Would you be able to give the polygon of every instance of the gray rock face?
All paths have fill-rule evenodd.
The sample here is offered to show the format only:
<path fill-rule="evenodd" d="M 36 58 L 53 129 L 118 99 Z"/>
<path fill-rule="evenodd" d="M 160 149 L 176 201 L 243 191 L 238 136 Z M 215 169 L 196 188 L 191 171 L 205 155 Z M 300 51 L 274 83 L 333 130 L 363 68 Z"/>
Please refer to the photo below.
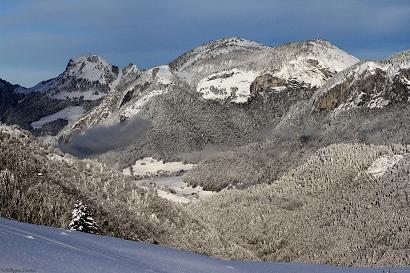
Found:
<path fill-rule="evenodd" d="M 384 61 L 378 62 L 363 62 L 355 65 L 347 69 L 334 77 L 319 90 L 315 99 L 314 106 L 317 111 L 326 110 L 335 110 L 333 109 L 343 110 L 355 107 L 382 108 L 391 104 L 405 102 L 409 100 L 410 90 L 409 72 L 410 66 L 410 54 L 406 51 L 394 56 Z"/>
<path fill-rule="evenodd" d="M 407 84 L 409 76 L 409 69 L 402 69 L 392 76 L 391 78 L 384 69 L 376 68 L 373 74 L 367 75 L 364 73 L 356 79 L 346 78 L 346 80 L 330 89 L 319 97 L 315 102 L 315 109 L 319 111 L 324 110 L 333 110 L 339 106 L 349 103 L 355 106 L 360 106 L 364 105 L 371 108 L 380 108 L 391 103 L 407 101 L 409 97 L 409 88 Z"/>
<path fill-rule="evenodd" d="M 269 91 L 272 88 L 282 87 L 284 86 L 286 87 L 285 83 L 287 83 L 285 81 L 277 77 L 275 77 L 269 74 L 267 74 L 260 76 L 256 77 L 254 81 L 252 83 L 250 88 L 250 92 L 252 96 L 256 96 L 260 93 L 265 91 Z"/>

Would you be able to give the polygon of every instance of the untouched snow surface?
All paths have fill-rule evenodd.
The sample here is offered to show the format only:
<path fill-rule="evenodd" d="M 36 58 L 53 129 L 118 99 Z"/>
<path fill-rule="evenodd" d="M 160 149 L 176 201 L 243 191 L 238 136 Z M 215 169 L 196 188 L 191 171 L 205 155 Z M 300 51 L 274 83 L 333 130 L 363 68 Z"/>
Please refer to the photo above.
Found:
<path fill-rule="evenodd" d="M 164 163 L 163 160 L 159 161 L 151 157 L 147 157 L 140 160 L 137 160 L 135 164 L 132 166 L 123 170 L 124 175 L 150 176 L 155 176 L 159 174 L 163 174 L 170 173 L 168 174 L 176 173 L 182 171 L 186 171 L 190 170 L 195 166 L 192 164 L 185 164 L 181 162 L 168 162 Z"/>
<path fill-rule="evenodd" d="M 144 179 L 138 181 L 139 185 L 143 187 L 149 187 L 153 186 L 156 188 L 158 196 L 178 203 L 189 203 L 214 194 L 210 191 L 206 191 L 200 186 L 193 188 L 183 181 L 183 176 L 180 174 L 192 169 L 196 165 L 192 164 L 185 164 L 182 162 L 167 162 L 159 161 L 151 157 L 147 157 L 136 161 L 136 162 L 133 166 L 123 169 L 123 174 L 143 177 Z"/>
<path fill-rule="evenodd" d="M 94 272 L 103 273 L 119 272 L 124 273 L 146 273 L 151 272 L 168 273 L 244 273 L 248 272 L 257 273 L 294 273 L 298 272 L 315 273 L 338 273 L 361 272 L 372 273 L 393 272 L 397 273 L 410 272 L 410 268 L 362 268 L 283 263 L 223 261 L 192 253 L 155 245 L 123 240 L 115 238 L 88 234 L 84 233 L 22 223 L 0 218 L 0 272 L 27 272 L 50 273 L 90 273 Z"/>
<path fill-rule="evenodd" d="M 43 117 L 39 120 L 32 123 L 31 122 L 31 126 L 33 129 L 37 129 L 50 122 L 54 121 L 58 119 L 64 119 L 70 122 L 73 121 L 77 120 L 81 117 L 84 112 L 84 111 L 83 107 L 79 106 L 70 106 L 60 111 L 48 116 Z"/>
<path fill-rule="evenodd" d="M 188 204 L 186 203 L 194 202 L 207 197 L 215 193 L 214 192 L 205 190 L 200 186 L 193 187 L 188 185 L 184 180 L 184 176 L 173 176 L 169 177 L 161 177 L 153 179 L 149 179 L 139 180 L 138 183 L 141 187 L 149 187 L 154 185 L 157 190 L 157 193 L 159 197 L 167 199 L 174 202 Z"/>

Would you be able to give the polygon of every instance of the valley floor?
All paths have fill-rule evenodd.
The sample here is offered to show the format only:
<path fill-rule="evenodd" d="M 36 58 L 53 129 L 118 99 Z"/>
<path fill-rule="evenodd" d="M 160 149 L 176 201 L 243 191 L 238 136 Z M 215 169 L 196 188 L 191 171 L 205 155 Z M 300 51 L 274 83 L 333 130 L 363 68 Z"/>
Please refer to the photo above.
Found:
<path fill-rule="evenodd" d="M 54 228 L 23 223 L 6 219 L 0 217 L 0 272 L 37 272 L 46 273 L 57 272 L 61 273 L 68 272 L 83 273 L 97 272 L 101 273 L 106 272 L 136 273 L 141 272 L 210 273 L 261 272 L 272 273 L 309 272 L 314 273 L 329 272 L 333 273 L 364 272 L 372 273 L 393 272 L 397 273 L 410 272 L 410 267 L 404 268 L 377 268 L 343 267 L 289 263 L 248 262 L 232 261 L 223 261 L 192 253 L 155 245 L 123 240 L 111 237 L 100 236 Z"/>

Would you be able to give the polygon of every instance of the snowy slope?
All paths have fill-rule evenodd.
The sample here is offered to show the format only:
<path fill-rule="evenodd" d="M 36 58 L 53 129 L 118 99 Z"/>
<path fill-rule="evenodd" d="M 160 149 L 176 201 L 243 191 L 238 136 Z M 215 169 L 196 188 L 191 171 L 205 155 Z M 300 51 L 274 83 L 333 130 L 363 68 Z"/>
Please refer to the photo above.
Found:
<path fill-rule="evenodd" d="M 168 272 L 183 273 L 244 273 L 248 272 L 259 273 L 283 273 L 304 272 L 308 273 L 357 272 L 366 272 L 370 273 L 387 272 L 389 268 L 362 268 L 299 264 L 227 261 L 218 260 L 184 251 L 148 244 L 100 236 L 54 228 L 27 224 L 0 218 L 0 271 L 7 272 L 72 273 L 88 273 L 92 272 L 105 273 L 119 272 L 124 273 L 143 273 L 153 272 L 164 273 Z M 394 268 L 389 272 L 410 272 L 410 268 Z"/>
<path fill-rule="evenodd" d="M 152 99 L 168 92 L 170 86 L 174 84 L 175 75 L 170 69 L 168 65 L 164 65 L 145 70 L 140 70 L 134 65 L 130 65 L 121 70 L 120 77 L 116 86 L 112 85 L 111 90 L 109 95 L 104 97 L 101 103 L 78 120 L 70 124 L 60 132 L 58 138 L 69 138 L 73 131 L 79 131 L 98 125 L 96 124 L 112 125 L 120 122 L 120 121 L 138 116 L 142 108 L 152 100 Z"/>
<path fill-rule="evenodd" d="M 17 138 L 18 137 L 28 137 L 28 135 L 22 130 L 19 127 L 15 126 L 11 126 L 0 123 L 0 132 L 9 134 L 10 135 Z"/>
<path fill-rule="evenodd" d="M 140 112 L 142 107 L 148 103 L 151 99 L 167 92 L 166 88 L 165 90 L 154 90 L 144 95 L 140 96 L 140 98 L 129 104 L 121 110 L 121 114 L 120 115 L 125 117 L 127 118 L 131 118 L 137 116 Z"/>
<path fill-rule="evenodd" d="M 32 123 L 31 124 L 32 128 L 37 129 L 50 122 L 54 121 L 58 119 L 64 119 L 70 122 L 79 119 L 84 112 L 84 108 L 80 106 L 70 106 L 60 111 L 48 116 L 43 117 L 39 120 Z"/>
<path fill-rule="evenodd" d="M 216 73 L 209 76 L 203 79 L 198 83 L 197 87 L 197 91 L 202 94 L 203 99 L 220 100 L 225 100 L 232 97 L 231 101 L 237 103 L 243 103 L 247 101 L 250 96 L 250 87 L 252 83 L 255 79 L 260 73 L 253 71 L 247 71 L 241 70 L 234 68 L 234 69 Z"/>

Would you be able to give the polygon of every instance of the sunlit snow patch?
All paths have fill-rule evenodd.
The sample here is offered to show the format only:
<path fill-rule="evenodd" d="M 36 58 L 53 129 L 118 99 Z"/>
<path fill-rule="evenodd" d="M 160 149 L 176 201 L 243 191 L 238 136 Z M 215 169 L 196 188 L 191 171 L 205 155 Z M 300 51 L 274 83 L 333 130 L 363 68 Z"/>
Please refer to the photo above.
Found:
<path fill-rule="evenodd" d="M 75 77 L 87 80 L 91 82 L 98 82 L 102 84 L 107 84 L 109 76 L 112 76 L 111 65 L 106 61 L 100 57 L 95 55 L 90 55 L 86 56 L 83 56 L 70 60 L 69 65 L 68 63 L 69 68 L 66 72 L 67 76 Z"/>
<path fill-rule="evenodd" d="M 48 116 L 43 117 L 39 120 L 31 123 L 31 127 L 34 129 L 38 129 L 42 127 L 46 124 L 50 122 L 54 121 L 58 119 L 64 119 L 70 122 L 73 121 L 77 120 L 81 117 L 84 112 L 84 111 L 83 107 L 79 106 L 70 106 L 60 111 Z"/>
<path fill-rule="evenodd" d="M 195 166 L 192 164 L 185 164 L 181 162 L 168 162 L 164 163 L 163 160 L 159 161 L 151 157 L 147 157 L 140 160 L 137 160 L 135 164 L 132 166 L 123 170 L 124 175 L 131 175 L 147 177 L 153 176 L 152 177 L 164 175 L 170 175 L 175 174 L 182 171 L 182 172 L 190 170 Z"/>
<path fill-rule="evenodd" d="M 141 187 L 155 188 L 159 197 L 161 197 L 177 203 L 188 203 L 213 194 L 211 191 L 205 191 L 202 187 L 198 186 L 194 188 L 185 183 L 181 174 L 192 169 L 195 164 L 185 164 L 181 162 L 170 162 L 164 163 L 161 159 L 161 161 L 156 160 L 151 157 L 149 157 L 139 160 L 132 166 L 123 170 L 124 175 L 132 175 L 144 178 L 143 180 L 139 180 L 138 183 Z"/>
<path fill-rule="evenodd" d="M 165 94 L 167 91 L 167 89 L 163 90 L 154 90 L 145 95 L 140 98 L 134 103 L 133 103 L 128 106 L 122 111 L 121 115 L 126 117 L 129 118 L 135 117 L 140 111 L 142 107 L 148 103 L 151 99 L 159 95 Z"/>
<path fill-rule="evenodd" d="M 366 172 L 376 178 L 378 178 L 384 175 L 388 169 L 389 169 L 398 163 L 403 157 L 402 155 L 393 155 L 389 156 L 385 155 L 387 156 L 382 156 L 375 160 L 372 164 L 367 170 Z"/>
<path fill-rule="evenodd" d="M 234 69 L 222 71 L 222 72 L 215 73 L 203 79 L 198 83 L 197 88 L 197 92 L 201 93 L 204 99 L 217 100 L 224 100 L 229 99 L 233 102 L 238 103 L 246 103 L 250 95 L 250 87 L 255 78 L 261 74 L 255 71 L 247 71 L 234 68 Z"/>
<path fill-rule="evenodd" d="M 141 187 L 145 187 L 150 188 L 154 187 L 156 190 L 159 197 L 167 199 L 174 202 L 181 203 L 188 203 L 197 201 L 201 199 L 209 196 L 215 193 L 215 192 L 205 190 L 200 186 L 193 187 L 188 185 L 184 180 L 184 176 L 173 176 L 169 177 L 162 177 L 151 179 L 139 180 L 138 183 Z"/>
<path fill-rule="evenodd" d="M 368 107 L 368 108 L 373 109 L 377 108 L 380 109 L 384 108 L 386 106 L 390 103 L 390 100 L 385 99 L 382 97 L 378 97 L 369 102 Z"/>
<path fill-rule="evenodd" d="M 14 125 L 10 126 L 5 125 L 0 123 L 0 132 L 3 133 L 7 134 L 15 138 L 25 136 L 27 136 L 24 132 L 19 129 L 18 128 L 18 127 Z"/>
<path fill-rule="evenodd" d="M 159 66 L 152 69 L 153 74 L 156 78 L 157 82 L 164 85 L 169 85 L 173 83 L 172 81 L 173 75 L 168 65 L 161 65 L 163 66 Z"/>

